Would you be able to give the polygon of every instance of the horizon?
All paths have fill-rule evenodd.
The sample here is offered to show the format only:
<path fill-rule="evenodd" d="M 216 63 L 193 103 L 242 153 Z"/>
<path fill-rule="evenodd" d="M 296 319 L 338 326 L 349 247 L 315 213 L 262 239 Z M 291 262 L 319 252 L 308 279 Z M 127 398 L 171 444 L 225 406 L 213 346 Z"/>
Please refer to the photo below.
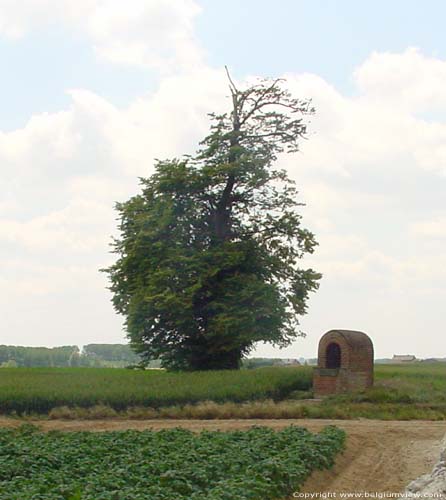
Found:
<path fill-rule="evenodd" d="M 52 349 L 66 347 L 78 347 L 81 353 L 86 345 L 118 345 L 131 347 L 129 343 L 106 343 L 90 342 L 87 344 L 65 344 L 49 346 L 45 345 L 22 345 L 0 344 L 0 346 L 11 347 L 36 348 Z M 433 355 L 424 357 L 419 356 L 415 353 L 401 353 L 395 353 L 390 357 L 380 357 L 374 356 L 374 360 L 390 360 L 396 356 L 413 356 L 417 359 L 413 361 L 422 361 L 431 359 L 442 360 L 446 360 L 446 356 Z M 308 357 L 296 355 L 297 356 L 268 356 L 248 355 L 243 357 L 242 359 L 251 359 L 258 358 L 284 360 L 288 359 L 297 360 L 304 359 L 305 361 L 317 359 L 317 351 L 314 356 Z"/>

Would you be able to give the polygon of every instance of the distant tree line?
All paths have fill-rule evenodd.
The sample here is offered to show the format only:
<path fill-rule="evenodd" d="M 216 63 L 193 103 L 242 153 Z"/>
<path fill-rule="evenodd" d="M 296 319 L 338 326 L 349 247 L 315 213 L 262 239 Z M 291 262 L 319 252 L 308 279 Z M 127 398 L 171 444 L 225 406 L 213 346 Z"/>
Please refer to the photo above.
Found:
<path fill-rule="evenodd" d="M 0 345 L 0 367 L 122 367 L 140 364 L 141 360 L 140 356 L 133 351 L 128 345 L 120 344 L 89 344 L 84 346 L 82 350 L 77 346 L 63 346 L 50 348 L 46 347 L 34 347 L 12 346 Z"/>
<path fill-rule="evenodd" d="M 89 344 L 80 349 L 77 345 L 55 347 L 51 348 L 45 347 L 29 347 L 0 345 L 0 368 L 11 367 L 124 367 L 141 365 L 143 359 L 131 349 L 129 345 L 121 344 Z M 285 360 L 278 358 L 245 358 L 242 363 L 242 368 L 249 369 L 265 366 L 283 366 Z M 147 367 L 154 368 L 160 367 L 160 361 L 152 361 Z"/>

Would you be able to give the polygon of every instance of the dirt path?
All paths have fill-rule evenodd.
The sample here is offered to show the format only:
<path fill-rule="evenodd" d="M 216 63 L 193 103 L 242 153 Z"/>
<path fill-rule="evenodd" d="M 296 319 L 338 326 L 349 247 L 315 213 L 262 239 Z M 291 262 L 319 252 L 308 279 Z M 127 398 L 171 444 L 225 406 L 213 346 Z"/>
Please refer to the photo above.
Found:
<path fill-rule="evenodd" d="M 45 431 L 51 430 L 72 431 L 82 430 L 97 431 L 132 429 L 138 430 L 183 427 L 196 431 L 204 429 L 215 430 L 245 429 L 255 425 L 266 425 L 277 429 L 293 424 L 303 426 L 312 431 L 318 431 L 326 425 L 336 425 L 344 429 L 348 435 L 346 451 L 338 457 L 335 467 L 329 471 L 316 472 L 310 477 L 302 491 L 307 492 L 399 492 L 412 480 L 425 473 L 429 472 L 439 458 L 441 441 L 446 432 L 446 422 L 416 421 L 332 420 L 304 420 L 120 420 L 68 421 L 55 420 L 43 421 L 31 421 Z M 0 426 L 14 427 L 20 425 L 21 421 L 0 417 Z"/>

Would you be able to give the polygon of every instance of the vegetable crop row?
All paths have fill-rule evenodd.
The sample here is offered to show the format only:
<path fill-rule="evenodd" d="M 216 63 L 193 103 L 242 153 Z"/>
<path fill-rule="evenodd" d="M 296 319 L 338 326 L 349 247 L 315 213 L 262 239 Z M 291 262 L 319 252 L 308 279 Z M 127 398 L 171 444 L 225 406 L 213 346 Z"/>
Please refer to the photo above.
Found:
<path fill-rule="evenodd" d="M 345 436 L 343 431 L 334 427 L 328 427 L 318 434 L 312 434 L 305 429 L 293 425 L 278 432 L 266 427 L 254 427 L 247 431 L 219 432 L 206 431 L 198 434 L 182 429 L 156 431 L 133 431 L 98 433 L 81 432 L 71 433 L 52 432 L 47 434 L 38 432 L 29 425 L 17 430 L 0 430 L 0 498 L 7 500 L 174 500 L 263 500 L 283 498 L 299 488 L 313 470 L 331 467 L 337 454 L 343 447 Z"/>

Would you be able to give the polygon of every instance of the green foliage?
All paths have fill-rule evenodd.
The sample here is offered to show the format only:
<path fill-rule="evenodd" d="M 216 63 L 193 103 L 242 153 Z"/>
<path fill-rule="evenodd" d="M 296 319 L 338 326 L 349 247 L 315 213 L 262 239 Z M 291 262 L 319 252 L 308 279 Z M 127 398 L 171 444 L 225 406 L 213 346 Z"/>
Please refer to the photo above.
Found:
<path fill-rule="evenodd" d="M 140 356 L 133 351 L 129 345 L 117 344 L 89 344 L 84 346 L 81 358 L 81 365 L 84 366 L 94 365 L 101 366 L 108 366 L 107 365 L 118 367 L 124 367 L 128 365 L 138 365 L 142 360 Z"/>
<path fill-rule="evenodd" d="M 194 433 L 183 429 L 139 432 L 135 431 L 96 433 L 83 432 L 71 433 L 52 432 L 47 434 L 37 432 L 0 430 L 0 498 L 7 500 L 59 500 L 63 499 L 72 500 L 173 500 L 258 500 L 277 499 L 297 490 L 313 470 L 331 467 L 337 453 L 344 448 L 345 432 L 334 427 L 327 427 L 320 433 L 315 435 L 302 428 L 291 426 L 277 432 L 265 427 L 255 427 L 247 431 Z"/>
<path fill-rule="evenodd" d="M 158 407 L 212 400 L 241 402 L 256 399 L 274 398 L 281 399 L 294 390 L 306 390 L 311 386 L 312 373 L 310 369 L 300 368 L 264 368 L 256 370 L 198 372 L 188 373 L 170 373 L 163 370 L 140 370 L 80 368 L 64 369 L 2 369 L 0 377 L 0 413 L 8 413 L 15 411 L 21 413 L 46 413 L 54 408 L 64 406 L 90 407 L 104 403 L 116 410 L 123 410 L 129 407 L 138 406 Z"/>
<path fill-rule="evenodd" d="M 12 365 L 16 366 L 31 367 L 61 367 L 76 366 L 79 358 L 79 350 L 78 346 L 64 346 L 51 348 L 43 347 L 32 347 L 12 346 L 0 345 L 0 366 L 8 367 Z"/>
<path fill-rule="evenodd" d="M 76 367 L 80 366 L 109 367 L 124 367 L 128 365 L 136 365 L 142 362 L 141 357 L 134 352 L 128 345 L 118 344 L 91 344 L 84 346 L 82 353 L 78 346 L 65 346 L 49 348 L 45 347 L 34 347 L 12 346 L 0 345 L 0 367 Z M 148 365 L 155 368 L 159 363 L 153 362 Z"/>
<path fill-rule="evenodd" d="M 308 101 L 295 100 L 276 82 L 261 82 L 241 92 L 231 84 L 233 108 L 230 113 L 212 115 L 213 123 L 210 133 L 201 143 L 201 148 L 195 156 L 180 160 L 160 161 L 155 166 L 155 173 L 149 178 L 141 179 L 142 192 L 123 203 L 118 203 L 120 237 L 113 244 L 118 261 L 105 271 L 109 274 L 115 309 L 125 316 L 128 334 L 134 348 L 147 360 L 160 359 L 164 367 L 179 369 L 213 369 L 238 368 L 243 357 L 260 341 L 283 347 L 300 335 L 298 317 L 305 313 L 309 293 L 317 289 L 320 275 L 311 269 L 299 269 L 298 262 L 305 254 L 313 252 L 316 243 L 313 234 L 302 227 L 296 188 L 284 171 L 275 169 L 273 165 L 279 153 L 297 151 L 300 139 L 307 133 L 302 117 L 313 112 Z"/>

